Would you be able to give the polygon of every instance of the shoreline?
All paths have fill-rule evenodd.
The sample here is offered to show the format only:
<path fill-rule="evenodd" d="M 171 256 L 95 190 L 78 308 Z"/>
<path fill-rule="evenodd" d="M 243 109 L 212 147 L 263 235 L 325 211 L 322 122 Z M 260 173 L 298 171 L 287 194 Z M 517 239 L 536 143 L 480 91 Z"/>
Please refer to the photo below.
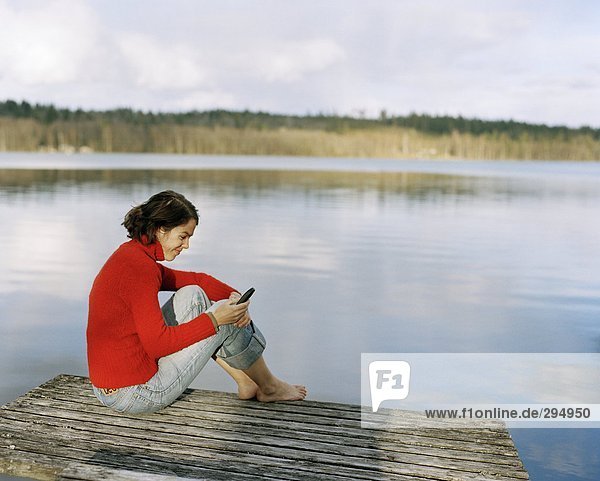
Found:
<path fill-rule="evenodd" d="M 107 153 L 127 153 L 266 156 L 394 159 L 417 160 L 557 160 L 600 161 L 600 141 L 587 134 L 579 134 L 568 137 L 535 137 L 524 135 L 514 138 L 505 133 L 479 134 L 453 132 L 449 134 L 431 134 L 400 127 L 389 127 L 373 129 L 356 129 L 340 132 L 321 130 L 278 128 L 270 129 L 195 126 L 166 124 L 140 126 L 116 123 L 99 125 L 93 122 L 56 122 L 48 125 L 38 123 L 30 119 L 0 119 L 0 152 L 30 152 L 76 154 Z"/>

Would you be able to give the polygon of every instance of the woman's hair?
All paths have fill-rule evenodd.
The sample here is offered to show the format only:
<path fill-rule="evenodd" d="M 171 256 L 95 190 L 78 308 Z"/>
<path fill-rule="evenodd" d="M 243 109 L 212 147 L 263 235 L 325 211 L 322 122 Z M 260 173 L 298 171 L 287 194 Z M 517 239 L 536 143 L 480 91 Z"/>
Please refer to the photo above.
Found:
<path fill-rule="evenodd" d="M 122 224 L 128 232 L 128 237 L 134 239 L 145 242 L 149 244 L 154 242 L 157 230 L 161 228 L 168 230 L 180 225 L 186 224 L 190 219 L 194 219 L 198 224 L 198 212 L 194 205 L 182 195 L 171 190 L 167 190 L 158 193 L 149 198 L 146 202 L 132 208 L 125 216 Z"/>

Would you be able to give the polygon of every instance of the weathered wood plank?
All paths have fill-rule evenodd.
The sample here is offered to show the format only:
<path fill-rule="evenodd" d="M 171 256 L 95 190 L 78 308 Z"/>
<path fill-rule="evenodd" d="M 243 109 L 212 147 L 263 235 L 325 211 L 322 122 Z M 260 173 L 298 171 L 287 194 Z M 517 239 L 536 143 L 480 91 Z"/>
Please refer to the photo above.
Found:
<path fill-rule="evenodd" d="M 176 430 L 165 433 L 152 432 L 152 440 L 160 443 L 161 449 L 172 448 L 175 452 L 178 446 L 195 447 L 206 449 L 222 449 L 224 440 L 228 449 L 235 453 L 243 449 L 248 454 L 258 454 L 289 459 L 309 461 L 316 455 L 325 463 L 343 466 L 348 457 L 354 458 L 353 465 L 365 468 L 375 462 L 383 466 L 389 466 L 390 462 L 403 463 L 407 469 L 412 469 L 416 472 L 424 466 L 428 469 L 441 468 L 450 471 L 454 470 L 480 472 L 484 469 L 490 474 L 510 476 L 515 466 L 500 465 L 468 460 L 459 460 L 447 457 L 428 456 L 421 453 L 390 452 L 383 455 L 375 449 L 346 448 L 342 445 L 331 446 L 321 441 L 307 444 L 288 437 L 279 436 L 275 438 L 248 433 L 248 438 L 237 433 L 224 433 L 218 430 L 201 429 L 179 426 Z M 120 445 L 134 448 L 147 437 L 148 430 L 144 428 L 145 422 L 128 425 L 112 426 L 112 433 L 101 432 L 93 422 L 94 416 L 78 414 L 74 419 L 72 413 L 62 411 L 45 409 L 34 415 L 28 417 L 38 423 L 52 426 L 55 434 L 65 429 L 70 439 L 81 438 L 78 434 L 86 420 L 91 427 L 83 432 L 83 440 L 92 433 L 95 440 L 102 440 L 105 444 L 115 438 L 115 430 L 117 431 Z M 73 427 L 64 423 L 73 421 Z M 50 417 L 59 418 L 55 422 Z M 251 439 L 250 443 L 243 439 Z"/>
<path fill-rule="evenodd" d="M 37 454 L 34 463 L 31 459 L 31 454 L 13 451 L 9 469 L 4 474 L 46 481 L 63 480 L 97 481 L 101 480 L 114 481 L 171 481 L 180 480 L 183 478 L 170 475 L 156 474 L 149 472 L 143 472 L 88 464 L 78 461 L 53 457 Z M 202 477 L 185 477 L 189 481 L 207 481 L 212 478 Z M 0 460 L 2 453 L 0 451 Z"/>
<path fill-rule="evenodd" d="M 179 403 L 178 402 L 178 404 L 179 404 Z"/>
<path fill-rule="evenodd" d="M 504 465 L 514 467 L 521 467 L 521 462 L 515 455 L 505 456 L 500 452 L 475 453 L 463 450 L 456 450 L 449 447 L 442 448 L 432 447 L 424 443 L 418 444 L 408 444 L 358 440 L 348 440 L 343 436 L 324 434 L 313 435 L 295 431 L 293 440 L 287 440 L 287 436 L 283 436 L 280 429 L 249 426 L 242 422 L 224 422 L 228 416 L 218 415 L 209 420 L 205 418 L 199 423 L 193 419 L 187 422 L 184 416 L 162 416 L 160 422 L 149 428 L 145 422 L 146 431 L 160 434 L 175 432 L 181 434 L 191 431 L 195 434 L 204 431 L 205 435 L 219 437 L 223 439 L 240 439 L 250 435 L 255 443 L 265 439 L 269 442 L 282 440 L 301 449 L 321 447 L 322 451 L 352 454 L 354 447 L 358 448 L 354 454 L 374 459 L 393 459 L 401 453 L 469 461 Z M 43 411 L 34 405 L 26 409 L 21 404 L 18 411 L 0 410 L 0 417 L 16 420 L 35 420 L 41 416 L 52 416 L 43 419 L 47 423 L 65 424 L 62 419 L 73 419 L 73 415 L 67 411 L 59 412 L 54 409 Z M 131 427 L 139 426 L 140 420 L 123 419 L 116 416 L 103 415 L 106 424 L 100 423 L 93 418 L 87 419 L 77 414 L 77 424 L 73 427 L 100 432 L 114 432 L 114 427 L 120 425 Z M 95 406 L 86 413 L 105 414 L 98 411 L 103 409 Z M 63 404 L 65 408 L 74 409 L 78 407 L 65 401 Z"/>
<path fill-rule="evenodd" d="M 103 481 L 101 480 L 111 481 L 181 481 L 182 478 L 177 476 L 161 475 L 146 473 L 140 473 L 135 471 L 129 470 L 111 468 L 93 465 L 87 465 L 80 463 L 72 463 L 64 470 L 60 474 L 58 481 Z M 210 478 L 192 478 L 186 477 L 186 481 L 208 481 Z"/>
<path fill-rule="evenodd" d="M 224 405 L 216 407 L 206 403 L 196 403 L 192 407 L 183 401 L 179 401 L 159 414 L 177 415 L 182 413 L 186 416 L 190 415 L 199 417 L 224 414 L 235 416 L 239 413 L 247 420 L 249 412 L 257 422 L 264 422 L 266 426 L 270 423 L 277 425 L 281 419 L 299 426 L 305 426 L 308 430 L 325 433 L 338 432 L 342 434 L 352 433 L 366 439 L 370 439 L 377 436 L 397 433 L 402 434 L 424 436 L 431 436 L 435 439 L 456 439 L 465 442 L 464 430 L 448 430 L 444 429 L 422 430 L 380 430 L 358 429 L 359 418 L 343 424 L 332 425 L 326 422 L 316 423 L 309 418 L 298 418 L 293 415 L 288 416 L 283 414 L 278 416 L 267 416 L 264 412 L 258 415 L 251 411 L 251 405 L 260 403 L 244 401 L 237 405 Z M 475 439 L 478 445 L 486 446 L 487 444 L 491 446 L 498 445 L 498 450 L 513 446 L 511 441 L 505 429 L 481 433 L 476 430 L 467 430 L 474 435 L 469 437 Z M 53 399 L 62 400 L 66 402 L 72 401 L 88 404 L 90 408 L 101 406 L 95 397 L 80 393 L 74 393 L 70 395 L 57 393 Z M 21 399 L 45 399 L 53 392 L 34 390 Z M 467 449 L 471 450 L 475 446 L 468 446 Z"/>
<path fill-rule="evenodd" d="M 88 449 L 84 446 L 79 447 L 62 445 L 59 440 L 52 440 L 42 444 L 38 435 L 34 432 L 20 435 L 9 457 L 6 454 L 0 438 L 0 466 L 16 462 L 21 465 L 17 470 L 13 470 L 13 474 L 22 475 L 27 472 L 25 468 L 29 468 L 29 476 L 35 479 L 52 480 L 58 479 L 64 470 L 76 463 L 103 466 L 116 469 L 125 469 L 140 473 L 147 473 L 159 475 L 177 476 L 224 481 L 230 480 L 241 481 L 257 481 L 261 479 L 277 479 L 270 476 L 263 477 L 261 473 L 253 476 L 242 471 L 238 473 L 222 469 L 222 464 L 214 463 L 211 467 L 194 459 L 163 458 L 128 450 L 121 447 L 112 447 L 108 446 L 101 449 Z M 51 467 L 58 468 L 52 476 Z M 43 471 L 39 471 L 41 465 Z"/>
<path fill-rule="evenodd" d="M 506 480 L 515 478 L 481 466 L 475 471 L 469 466 L 442 469 L 429 465 L 415 465 L 401 460 L 395 463 L 379 460 L 359 460 L 352 456 L 342 456 L 336 457 L 316 452 L 305 455 L 292 455 L 288 449 L 282 449 L 282 453 L 278 458 L 272 453 L 262 454 L 256 446 L 246 445 L 243 451 L 235 450 L 231 444 L 218 441 L 206 441 L 206 446 L 183 444 L 156 439 L 153 434 L 150 442 L 143 444 L 143 457 L 149 456 L 175 460 L 179 464 L 186 459 L 202 460 L 203 466 L 210 467 L 225 466 L 227 471 L 239 469 L 248 473 L 248 466 L 258 466 L 257 475 L 265 470 L 271 474 L 275 472 L 280 479 L 309 479 L 315 471 L 315 460 L 318 460 L 318 472 L 329 475 L 343 473 L 345 479 L 413 479 L 413 477 L 429 477 L 442 480 L 454 480 L 460 474 L 460 479 L 477 480 L 489 479 Z M 92 438 L 86 433 L 82 434 L 66 426 L 49 428 L 40 424 L 27 427 L 27 435 L 21 437 L 21 441 L 26 438 L 32 443 L 41 437 L 53 436 L 53 444 L 49 449 L 54 452 L 61 448 L 72 446 L 92 452 L 106 450 L 127 450 L 132 453 L 136 453 L 144 439 L 143 437 L 132 439 L 125 435 L 109 436 L 94 433 Z M 295 472 L 287 471 L 291 461 Z M 43 452 L 46 447 L 36 447 Z"/>
<path fill-rule="evenodd" d="M 13 444 L 7 445 L 0 445 L 0 473 L 6 474 L 12 476 L 22 477 L 45 481 L 51 481 L 56 480 L 67 464 L 63 464 L 60 459 L 40 455 L 32 459 L 32 453 L 28 452 L 22 452 L 16 449 Z"/>
<path fill-rule="evenodd" d="M 163 446 L 157 447 L 147 443 L 140 447 L 139 441 L 133 446 L 122 438 L 117 445 L 114 435 L 112 444 L 75 437 L 65 440 L 56 436 L 51 446 L 38 444 L 39 436 L 49 434 L 44 430 L 28 428 L 29 432 L 20 436 L 17 448 L 27 450 L 33 453 L 73 459 L 87 458 L 89 463 L 118 466 L 128 462 L 127 467 L 140 469 L 140 462 L 147 471 L 153 466 L 155 472 L 174 472 L 182 476 L 205 474 L 211 469 L 210 479 L 220 480 L 235 479 L 262 479 L 313 480 L 316 473 L 333 480 L 361 479 L 372 480 L 411 481 L 415 478 L 371 470 L 357 469 L 353 467 L 324 465 L 316 467 L 314 460 L 309 462 L 290 460 L 282 457 L 277 459 L 243 452 L 231 453 L 180 447 Z"/>
<path fill-rule="evenodd" d="M 223 408 L 227 408 L 227 412 L 231 413 L 240 412 L 235 408 L 243 408 L 244 417 L 248 415 L 249 409 L 258 409 L 254 406 L 261 406 L 258 412 L 252 411 L 253 419 L 269 421 L 277 423 L 280 419 L 284 419 L 288 422 L 301 423 L 309 430 L 316 430 L 320 427 L 323 432 L 341 431 L 347 428 L 354 430 L 354 434 L 368 439 L 377 436 L 388 437 L 395 434 L 406 435 L 416 435 L 429 437 L 435 440 L 450 440 L 465 441 L 464 429 L 450 429 L 426 428 L 416 425 L 414 429 L 375 430 L 365 429 L 356 432 L 356 423 L 360 421 L 360 414 L 357 413 L 351 418 L 312 415 L 308 417 L 302 412 L 287 411 L 286 414 L 281 414 L 274 419 L 273 412 L 269 412 L 269 407 L 278 405 L 272 404 L 253 403 L 246 401 L 240 401 L 235 397 L 217 404 L 201 398 L 194 401 L 193 405 L 187 404 L 191 401 L 187 399 L 180 400 L 168 410 L 180 409 L 186 413 L 212 412 L 214 413 L 223 412 Z M 509 447 L 514 446 L 505 428 L 493 430 L 481 430 L 471 428 L 467 429 L 472 435 L 466 438 L 476 440 L 476 445 L 484 445 L 488 444 Z M 92 393 L 77 392 L 79 393 L 64 394 L 56 393 L 57 399 L 72 398 L 73 395 L 81 397 L 81 402 L 99 405 Z M 52 394 L 51 390 L 41 389 L 32 391 L 28 395 L 34 397 L 39 396 L 43 397 Z M 422 420 L 422 417 L 413 417 L 416 423 Z M 301 404 L 296 404 L 300 410 Z M 472 445 L 467 449 L 473 449 Z"/>
<path fill-rule="evenodd" d="M 60 375 L 0 409 L 0 471 L 42 479 L 145 479 L 169 481 L 176 476 L 194 479 L 224 480 L 281 479 L 297 480 L 318 479 L 350 479 L 404 481 L 415 479 L 442 481 L 516 481 L 528 478 L 508 433 L 502 425 L 491 429 L 419 429 L 423 421 L 415 412 L 398 414 L 414 423 L 415 429 L 397 429 L 390 415 L 377 416 L 386 429 L 365 429 L 361 427 L 361 406 L 313 401 L 269 404 L 238 400 L 234 394 L 189 389 L 175 404 L 155 415 L 138 416 L 116 413 L 105 408 L 94 397 L 88 380 L 83 377 Z"/>
<path fill-rule="evenodd" d="M 328 433 L 311 434 L 295 430 L 293 440 L 287 442 L 299 449 L 304 449 L 309 445 L 314 447 L 323 444 L 321 448 L 324 452 L 339 452 L 372 458 L 385 457 L 390 460 L 391 453 L 404 453 L 434 456 L 441 458 L 463 459 L 512 466 L 519 466 L 520 462 L 514 451 L 511 456 L 505 456 L 496 448 L 490 452 L 475 453 L 465 450 L 453 450 L 450 444 L 441 449 L 426 443 L 411 444 L 402 442 L 392 443 L 375 440 L 348 439 L 344 436 Z M 154 423 L 150 429 L 157 432 L 175 431 L 181 433 L 190 431 L 196 434 L 204 431 L 206 435 L 235 440 L 244 435 L 252 436 L 255 442 L 268 442 L 281 438 L 285 441 L 288 436 L 287 431 L 282 431 L 280 422 L 275 428 L 258 425 L 248 426 L 243 417 L 233 423 L 229 414 L 214 413 L 199 420 L 185 416 L 185 413 L 175 416 L 164 412 L 159 423 Z M 65 411 L 59 410 L 46 400 L 36 401 L 22 400 L 15 409 L 14 417 L 24 419 L 26 412 L 56 416 L 68 419 L 74 416 L 80 421 L 96 421 L 92 414 L 102 416 L 110 430 L 116 425 L 130 426 L 142 423 L 147 426 L 146 422 L 136 418 L 128 419 L 111 412 L 106 413 L 106 408 L 95 406 L 87 406 L 85 415 L 79 414 L 80 406 L 70 401 L 62 401 L 61 406 Z M 11 408 L 7 406 L 6 417 Z M 97 430 L 100 425 L 95 425 Z"/>
<path fill-rule="evenodd" d="M 323 423 L 330 421 L 338 422 L 342 420 L 356 421 L 361 419 L 361 414 L 367 418 L 371 417 L 374 422 L 378 420 L 394 428 L 395 419 L 402 418 L 402 425 L 411 420 L 415 421 L 415 428 L 423 428 L 423 421 L 427 422 L 422 413 L 407 411 L 389 410 L 382 407 L 379 414 L 374 414 L 358 405 L 342 405 L 335 403 L 310 401 L 296 402 L 283 402 L 274 404 L 250 403 L 238 400 L 235 394 L 204 390 L 187 390 L 180 398 L 178 404 L 192 403 L 205 405 L 224 406 L 242 406 L 246 409 L 252 409 L 258 411 L 266 411 L 271 418 L 273 412 L 289 413 L 295 415 L 301 414 L 309 416 L 315 416 L 314 422 Z M 468 420 L 453 420 L 444 431 L 460 431 L 462 437 L 465 426 L 474 432 L 480 433 L 477 437 L 484 439 L 497 440 L 496 431 L 506 431 L 503 423 L 492 421 L 487 422 L 492 428 L 473 428 L 473 423 Z M 74 380 L 69 378 L 67 385 L 79 388 L 77 392 L 93 396 L 85 379 L 86 378 Z M 451 426 L 457 426 L 454 430 Z"/>

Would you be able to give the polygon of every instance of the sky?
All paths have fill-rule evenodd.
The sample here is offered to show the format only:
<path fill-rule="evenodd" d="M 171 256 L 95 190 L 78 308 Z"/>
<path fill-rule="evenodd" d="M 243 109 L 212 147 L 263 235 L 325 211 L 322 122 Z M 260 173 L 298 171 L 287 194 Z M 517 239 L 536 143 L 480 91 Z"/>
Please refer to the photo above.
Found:
<path fill-rule="evenodd" d="M 146 111 L 180 111 L 218 109 L 262 111 L 302 115 L 315 113 L 376 117 L 384 110 L 388 116 L 418 113 L 521 121 L 557 125 L 600 127 L 600 2 L 593 0 L 271 0 L 169 0 L 0 0 L 0 100 L 13 99 L 71 108 L 98 109 L 129 107 Z"/>

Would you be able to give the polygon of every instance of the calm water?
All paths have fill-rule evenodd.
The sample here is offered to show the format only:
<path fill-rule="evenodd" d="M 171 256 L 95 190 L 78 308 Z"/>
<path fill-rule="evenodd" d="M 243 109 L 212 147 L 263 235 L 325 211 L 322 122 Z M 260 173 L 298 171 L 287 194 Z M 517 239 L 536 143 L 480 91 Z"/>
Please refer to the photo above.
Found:
<path fill-rule="evenodd" d="M 107 257 L 126 238 L 120 222 L 130 206 L 167 187 L 182 192 L 199 207 L 201 219 L 190 249 L 169 266 L 208 272 L 241 289 L 256 287 L 251 312 L 270 342 L 266 356 L 277 375 L 308 385 L 312 399 L 360 403 L 360 352 L 600 352 L 600 165 L 591 163 L 437 162 L 376 160 L 104 155 L 78 156 L 5 154 L 0 155 L 0 210 L 2 258 L 0 265 L 0 405 L 59 373 L 86 374 L 85 341 L 86 303 L 91 281 Z M 596 480 L 600 478 L 599 433 L 595 430 L 539 430 L 513 430 L 513 436 L 533 480 Z M 200 375 L 193 386 L 233 391 L 234 385 L 212 365 Z"/>

